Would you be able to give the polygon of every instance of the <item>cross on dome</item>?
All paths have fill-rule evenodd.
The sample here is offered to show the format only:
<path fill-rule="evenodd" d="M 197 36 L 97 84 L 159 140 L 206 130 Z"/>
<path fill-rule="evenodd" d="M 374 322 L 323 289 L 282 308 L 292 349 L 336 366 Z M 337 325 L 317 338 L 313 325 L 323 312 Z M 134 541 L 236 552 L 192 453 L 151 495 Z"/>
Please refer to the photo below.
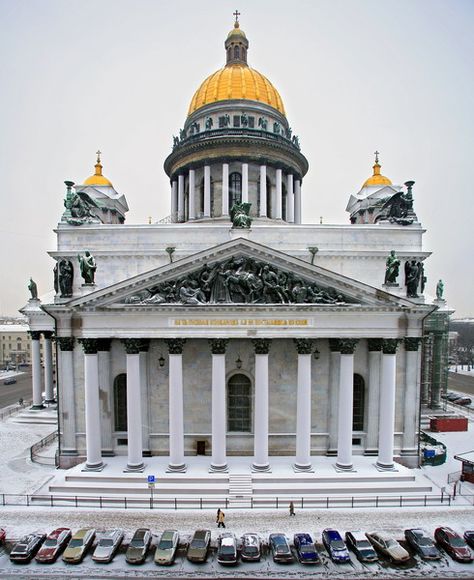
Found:
<path fill-rule="evenodd" d="M 235 21 L 234 26 L 237 27 L 239 26 L 239 22 L 238 18 L 241 14 L 237 9 L 236 10 L 233 14 L 235 17 Z"/>
<path fill-rule="evenodd" d="M 378 164 L 379 162 L 379 160 L 378 155 L 381 153 L 376 150 L 374 154 L 375 154 L 375 163 Z"/>
<path fill-rule="evenodd" d="M 97 163 L 99 164 L 101 163 L 100 154 L 101 156 L 101 152 L 99 149 L 96 153 L 97 157 Z"/>

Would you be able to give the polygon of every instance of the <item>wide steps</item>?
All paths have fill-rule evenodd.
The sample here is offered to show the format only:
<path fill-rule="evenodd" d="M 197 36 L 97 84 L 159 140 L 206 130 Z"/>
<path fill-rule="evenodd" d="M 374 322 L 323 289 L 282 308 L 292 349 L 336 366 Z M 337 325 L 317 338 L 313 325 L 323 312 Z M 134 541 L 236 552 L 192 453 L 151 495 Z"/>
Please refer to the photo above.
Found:
<path fill-rule="evenodd" d="M 150 495 L 150 490 L 146 482 L 142 484 L 133 484 L 126 482 L 112 486 L 107 483 L 94 483 L 93 485 L 78 482 L 73 484 L 61 485 L 51 484 L 48 489 L 50 494 L 71 494 L 75 495 L 90 494 L 94 494 L 100 496 L 107 496 Z M 203 495 L 228 495 L 228 485 L 206 483 L 205 488 L 201 485 L 188 485 L 184 482 L 177 488 L 175 484 L 167 485 L 158 482 L 153 489 L 153 494 L 156 496 L 160 495 L 179 496 L 188 494 L 196 496 Z"/>
<path fill-rule="evenodd" d="M 228 502 L 230 507 L 243 509 L 251 507 L 251 499 L 253 495 L 253 483 L 251 474 L 235 473 L 237 474 L 229 474 L 229 492 Z"/>

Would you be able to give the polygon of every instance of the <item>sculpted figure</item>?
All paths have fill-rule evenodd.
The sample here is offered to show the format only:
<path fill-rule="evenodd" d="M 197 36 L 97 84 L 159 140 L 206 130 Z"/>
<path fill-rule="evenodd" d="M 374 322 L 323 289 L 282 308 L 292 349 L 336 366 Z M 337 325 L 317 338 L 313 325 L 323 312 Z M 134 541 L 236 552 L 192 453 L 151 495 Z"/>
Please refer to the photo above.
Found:
<path fill-rule="evenodd" d="M 85 284 L 95 284 L 95 273 L 97 268 L 96 263 L 94 258 L 89 251 L 85 251 L 84 256 L 78 255 L 78 259 L 80 267 L 80 272 Z"/>
<path fill-rule="evenodd" d="M 241 126 L 243 127 L 247 127 L 248 125 L 248 118 L 246 113 L 244 111 L 241 116 Z"/>
<path fill-rule="evenodd" d="M 268 122 L 266 118 L 262 117 L 260 117 L 258 121 L 258 126 L 264 131 L 268 130 L 267 129 L 267 124 Z"/>
<path fill-rule="evenodd" d="M 224 263 L 220 263 L 216 270 L 211 284 L 211 288 L 210 301 L 213 303 L 226 303 L 230 302 L 230 295 L 227 283 L 227 278 L 229 274 Z"/>
<path fill-rule="evenodd" d="M 58 273 L 59 283 L 59 288 L 61 293 L 61 297 L 68 297 L 72 296 L 73 274 L 73 265 L 71 261 L 64 259 L 59 262 L 59 269 Z"/>
<path fill-rule="evenodd" d="M 244 203 L 235 202 L 230 211 L 230 215 L 234 228 L 250 228 L 252 221 L 249 215 L 251 203 Z"/>
<path fill-rule="evenodd" d="M 177 136 L 173 136 L 173 150 L 177 148 L 179 145 L 179 138 Z"/>
<path fill-rule="evenodd" d="M 55 293 L 58 294 L 59 292 L 59 271 L 58 262 L 56 262 L 54 267 L 53 270 L 53 281 Z"/>
<path fill-rule="evenodd" d="M 30 280 L 28 286 L 28 291 L 29 289 L 31 295 L 31 299 L 34 300 L 38 299 L 38 296 L 37 285 L 34 280 L 30 277 Z"/>
<path fill-rule="evenodd" d="M 273 133 L 278 134 L 280 134 L 280 124 L 278 122 L 274 122 L 273 127 Z"/>
<path fill-rule="evenodd" d="M 444 283 L 442 279 L 440 279 L 437 284 L 436 289 L 436 299 L 439 300 L 443 300 L 444 288 Z"/>
<path fill-rule="evenodd" d="M 389 256 L 386 261 L 386 267 L 385 278 L 384 283 L 387 285 L 391 285 L 396 284 L 396 280 L 399 274 L 400 261 L 397 257 L 394 250 L 392 250 Z"/>
<path fill-rule="evenodd" d="M 407 288 L 407 297 L 415 298 L 419 297 L 417 292 L 420 279 L 420 265 L 414 258 L 411 262 L 407 261 L 405 264 L 405 284 Z"/>
<path fill-rule="evenodd" d="M 185 280 L 181 286 L 179 293 L 180 301 L 185 304 L 204 304 L 206 301 L 204 294 L 198 286 L 197 282 L 193 280 L 189 281 Z"/>
<path fill-rule="evenodd" d="M 184 129 L 180 129 L 179 132 L 179 138 L 181 141 L 185 139 L 186 137 L 186 131 Z"/>
<path fill-rule="evenodd" d="M 207 130 L 211 130 L 213 126 L 213 120 L 211 117 L 207 117 L 205 121 L 205 129 Z"/>

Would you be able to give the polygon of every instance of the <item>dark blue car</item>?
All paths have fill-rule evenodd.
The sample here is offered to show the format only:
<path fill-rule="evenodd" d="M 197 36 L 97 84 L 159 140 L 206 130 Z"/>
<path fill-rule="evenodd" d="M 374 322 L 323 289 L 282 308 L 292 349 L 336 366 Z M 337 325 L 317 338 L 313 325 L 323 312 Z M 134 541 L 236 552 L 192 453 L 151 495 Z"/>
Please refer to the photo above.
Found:
<path fill-rule="evenodd" d="M 320 559 L 318 554 L 314 543 L 312 538 L 309 534 L 305 533 L 298 533 L 294 535 L 294 545 L 297 552 L 298 559 L 300 563 L 305 564 L 310 564 L 319 563 Z"/>
<path fill-rule="evenodd" d="M 323 531 L 322 536 L 322 540 L 325 547 L 330 557 L 334 562 L 339 563 L 343 563 L 350 562 L 350 557 L 346 546 L 341 536 L 338 531 L 333 529 L 328 528 Z"/>

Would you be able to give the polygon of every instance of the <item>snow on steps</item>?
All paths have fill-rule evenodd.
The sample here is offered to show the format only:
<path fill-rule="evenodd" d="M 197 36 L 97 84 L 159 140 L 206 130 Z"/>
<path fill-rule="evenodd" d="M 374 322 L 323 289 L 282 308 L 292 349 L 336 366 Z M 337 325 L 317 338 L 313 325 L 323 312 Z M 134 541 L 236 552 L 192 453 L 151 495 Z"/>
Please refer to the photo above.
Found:
<path fill-rule="evenodd" d="M 251 500 L 253 493 L 252 475 L 248 473 L 236 473 L 234 474 L 229 474 L 229 494 L 228 501 L 230 507 L 245 509 L 251 507 Z"/>

